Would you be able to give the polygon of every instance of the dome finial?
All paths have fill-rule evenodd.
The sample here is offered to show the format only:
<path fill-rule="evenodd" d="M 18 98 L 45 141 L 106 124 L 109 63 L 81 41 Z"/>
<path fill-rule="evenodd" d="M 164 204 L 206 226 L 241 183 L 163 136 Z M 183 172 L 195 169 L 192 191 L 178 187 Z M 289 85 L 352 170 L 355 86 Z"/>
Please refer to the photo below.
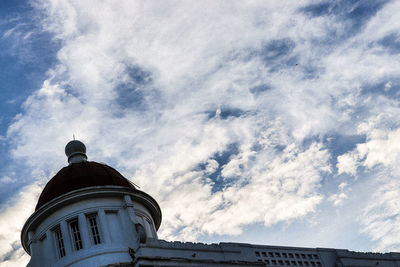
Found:
<path fill-rule="evenodd" d="M 77 163 L 82 162 L 87 160 L 86 152 L 86 148 L 84 144 L 81 141 L 77 140 L 76 141 L 74 137 L 74 140 L 70 141 L 66 146 L 65 149 L 65 153 L 68 158 L 68 163 Z"/>

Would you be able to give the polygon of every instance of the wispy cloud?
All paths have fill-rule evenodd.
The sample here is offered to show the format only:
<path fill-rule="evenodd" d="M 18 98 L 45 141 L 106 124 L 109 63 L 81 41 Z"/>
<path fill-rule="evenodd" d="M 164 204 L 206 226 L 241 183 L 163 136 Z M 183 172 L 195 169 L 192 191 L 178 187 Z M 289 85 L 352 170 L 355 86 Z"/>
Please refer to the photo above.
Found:
<path fill-rule="evenodd" d="M 28 217 L 34 210 L 34 204 L 41 190 L 41 186 L 36 183 L 27 186 L 13 199 L 7 203 L 3 204 L 0 209 L 0 266 L 19 266 L 27 264 L 29 257 L 24 251 L 20 243 L 20 235 L 23 224 Z"/>
<path fill-rule="evenodd" d="M 30 169 L 54 172 L 63 165 L 63 147 L 73 134 L 86 143 L 90 159 L 106 162 L 120 170 L 158 200 L 163 210 L 164 219 L 160 234 L 163 238 L 193 240 L 205 235 L 240 235 L 245 227 L 260 223 L 266 227 L 301 219 L 318 212 L 321 205 L 333 211 L 343 211 L 348 203 L 356 201 L 353 195 L 361 183 L 373 178 L 378 165 L 387 170 L 398 164 L 397 142 L 399 115 L 397 88 L 399 75 L 397 41 L 399 4 L 395 1 L 337 1 L 331 3 L 308 1 L 285 2 L 279 1 L 241 1 L 225 3 L 216 1 L 186 2 L 127 1 L 92 3 L 81 1 L 42 1 L 35 2 L 36 11 L 42 15 L 41 26 L 62 44 L 57 53 L 57 64 L 47 70 L 48 75 L 42 86 L 26 99 L 22 112 L 9 127 L 7 136 L 13 143 L 12 155 L 14 160 L 22 159 Z M 359 222 L 379 249 L 395 248 L 388 235 L 375 237 L 372 223 L 384 220 L 385 216 L 378 213 L 375 222 L 361 216 Z M 369 215 L 369 207 L 364 200 L 357 204 Z M 388 195 L 384 189 L 380 189 L 370 199 Z M 385 189 L 389 181 L 381 179 L 381 186 Z"/>

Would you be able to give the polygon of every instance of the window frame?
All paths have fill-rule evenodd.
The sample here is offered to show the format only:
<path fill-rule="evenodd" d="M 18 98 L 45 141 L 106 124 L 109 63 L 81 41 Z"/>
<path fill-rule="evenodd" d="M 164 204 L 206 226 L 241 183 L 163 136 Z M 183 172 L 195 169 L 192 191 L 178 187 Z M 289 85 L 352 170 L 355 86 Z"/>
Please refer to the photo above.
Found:
<path fill-rule="evenodd" d="M 59 259 L 60 259 L 66 256 L 65 242 L 64 241 L 62 230 L 60 225 L 57 225 L 52 229 L 53 237 L 55 245 L 57 251 L 57 255 Z"/>
<path fill-rule="evenodd" d="M 99 217 L 97 213 L 90 213 L 85 215 L 87 223 L 88 231 L 90 239 L 92 245 L 99 245 L 103 243 L 103 237 L 101 232 L 101 228 L 99 222 Z M 94 228 L 92 224 L 92 219 L 94 219 L 95 223 Z M 93 232 L 96 232 L 97 230 L 97 235 Z M 95 240 L 98 239 L 98 241 Z"/>
<path fill-rule="evenodd" d="M 72 246 L 73 250 L 76 251 L 82 250 L 83 248 L 82 234 L 80 228 L 78 216 L 68 221 L 68 223 L 70 234 Z"/>

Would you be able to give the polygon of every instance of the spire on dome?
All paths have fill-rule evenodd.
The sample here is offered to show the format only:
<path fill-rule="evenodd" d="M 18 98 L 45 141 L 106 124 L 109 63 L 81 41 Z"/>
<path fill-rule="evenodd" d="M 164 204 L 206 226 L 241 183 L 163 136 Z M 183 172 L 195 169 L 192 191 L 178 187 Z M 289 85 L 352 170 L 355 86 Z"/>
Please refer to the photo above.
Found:
<path fill-rule="evenodd" d="M 65 149 L 65 153 L 68 158 L 68 163 L 72 164 L 73 163 L 77 163 L 82 162 L 87 160 L 86 152 L 86 148 L 84 144 L 80 141 L 78 140 L 72 140 L 66 145 Z"/>

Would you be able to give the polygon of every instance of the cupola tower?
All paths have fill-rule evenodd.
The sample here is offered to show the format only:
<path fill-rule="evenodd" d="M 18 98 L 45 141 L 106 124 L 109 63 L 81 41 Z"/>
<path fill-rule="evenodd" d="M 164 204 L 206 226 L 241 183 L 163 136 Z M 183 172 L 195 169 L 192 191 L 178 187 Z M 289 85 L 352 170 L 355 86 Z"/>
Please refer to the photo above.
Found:
<path fill-rule="evenodd" d="M 156 201 L 149 195 L 139 190 L 128 180 L 112 167 L 99 163 L 87 160 L 85 144 L 77 140 L 73 140 L 66 145 L 65 150 L 69 165 L 63 168 L 47 183 L 40 196 L 34 212 L 29 218 L 22 229 L 21 236 L 22 244 L 25 250 L 31 257 L 28 267 L 55 266 L 106 266 L 112 264 L 123 267 L 125 263 L 133 262 L 130 252 L 135 250 L 149 238 L 157 238 L 157 231 L 161 223 L 161 210 Z"/>

